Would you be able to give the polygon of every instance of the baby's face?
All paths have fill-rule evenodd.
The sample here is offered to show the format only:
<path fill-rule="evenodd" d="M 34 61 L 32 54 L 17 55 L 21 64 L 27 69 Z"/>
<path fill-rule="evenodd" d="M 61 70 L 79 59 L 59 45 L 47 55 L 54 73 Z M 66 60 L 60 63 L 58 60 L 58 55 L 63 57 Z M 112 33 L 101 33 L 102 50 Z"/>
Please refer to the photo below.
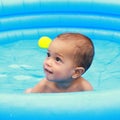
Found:
<path fill-rule="evenodd" d="M 73 54 L 72 56 L 74 48 L 75 47 L 67 47 L 71 43 L 67 43 L 63 41 L 57 39 L 53 41 L 50 45 L 48 49 L 47 57 L 46 58 L 44 62 L 44 69 L 46 76 L 46 77 L 49 81 L 60 82 L 67 81 L 65 82 L 72 80 L 72 77 L 74 70 L 75 67 L 73 61 Z"/>

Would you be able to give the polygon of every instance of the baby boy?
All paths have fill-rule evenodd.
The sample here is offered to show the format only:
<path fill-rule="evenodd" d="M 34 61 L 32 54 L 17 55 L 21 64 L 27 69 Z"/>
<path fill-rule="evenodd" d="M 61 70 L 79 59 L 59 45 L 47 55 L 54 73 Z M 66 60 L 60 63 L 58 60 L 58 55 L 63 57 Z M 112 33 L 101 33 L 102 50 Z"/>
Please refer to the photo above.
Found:
<path fill-rule="evenodd" d="M 66 33 L 58 35 L 54 40 L 53 40 L 49 46 L 46 59 L 45 60 L 43 66 L 46 77 L 38 83 L 35 87 L 27 89 L 26 92 L 27 93 L 50 93 L 69 92 L 88 91 L 94 90 L 93 89 L 93 88 L 89 82 L 82 77 L 82 76 L 90 66 L 93 60 L 94 54 L 94 47 L 92 41 L 86 36 L 79 33 Z"/>

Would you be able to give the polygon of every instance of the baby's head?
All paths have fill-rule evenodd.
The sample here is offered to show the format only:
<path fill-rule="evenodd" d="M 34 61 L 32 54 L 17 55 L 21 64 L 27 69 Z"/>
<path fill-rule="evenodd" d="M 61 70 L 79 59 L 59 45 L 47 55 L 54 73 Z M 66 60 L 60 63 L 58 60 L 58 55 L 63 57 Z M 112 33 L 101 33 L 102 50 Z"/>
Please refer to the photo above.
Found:
<path fill-rule="evenodd" d="M 46 76 L 47 79 L 51 81 L 71 81 L 71 80 L 79 78 L 89 67 L 90 66 L 93 59 L 94 53 L 94 47 L 91 40 L 87 37 L 81 34 L 77 33 L 63 33 L 65 34 L 61 34 L 55 38 L 56 39 L 52 41 L 48 49 L 47 57 L 46 58 L 44 62 L 44 69 Z"/>
<path fill-rule="evenodd" d="M 94 55 L 94 46 L 91 40 L 91 39 L 86 36 L 79 33 L 63 33 L 65 34 L 61 34 L 57 36 L 55 40 L 60 40 L 64 42 L 65 42 L 67 48 L 68 47 L 71 51 L 71 59 L 73 59 L 73 63 L 78 67 L 83 67 L 85 71 L 89 68 L 92 62 Z"/>

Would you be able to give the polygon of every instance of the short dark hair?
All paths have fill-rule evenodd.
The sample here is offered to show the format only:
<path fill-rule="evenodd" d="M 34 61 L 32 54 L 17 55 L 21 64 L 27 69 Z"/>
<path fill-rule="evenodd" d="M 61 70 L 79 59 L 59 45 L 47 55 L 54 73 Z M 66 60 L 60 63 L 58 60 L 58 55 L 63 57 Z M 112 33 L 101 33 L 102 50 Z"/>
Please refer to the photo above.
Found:
<path fill-rule="evenodd" d="M 89 68 L 93 60 L 94 54 L 94 46 L 92 41 L 91 40 L 91 39 L 84 35 L 79 33 L 64 33 L 59 35 L 56 37 L 62 40 L 68 40 L 69 42 L 73 42 L 74 45 L 75 43 L 75 48 L 73 52 L 74 54 L 74 60 L 77 66 L 82 67 L 84 67 L 85 71 Z"/>

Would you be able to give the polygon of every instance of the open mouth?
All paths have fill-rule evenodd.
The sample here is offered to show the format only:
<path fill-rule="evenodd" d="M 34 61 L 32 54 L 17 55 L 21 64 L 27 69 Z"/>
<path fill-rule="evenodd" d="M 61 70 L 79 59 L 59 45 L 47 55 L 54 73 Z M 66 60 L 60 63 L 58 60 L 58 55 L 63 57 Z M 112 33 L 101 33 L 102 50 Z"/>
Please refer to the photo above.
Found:
<path fill-rule="evenodd" d="M 46 73 L 53 74 L 53 72 L 45 68 L 46 69 L 44 69 Z"/>

